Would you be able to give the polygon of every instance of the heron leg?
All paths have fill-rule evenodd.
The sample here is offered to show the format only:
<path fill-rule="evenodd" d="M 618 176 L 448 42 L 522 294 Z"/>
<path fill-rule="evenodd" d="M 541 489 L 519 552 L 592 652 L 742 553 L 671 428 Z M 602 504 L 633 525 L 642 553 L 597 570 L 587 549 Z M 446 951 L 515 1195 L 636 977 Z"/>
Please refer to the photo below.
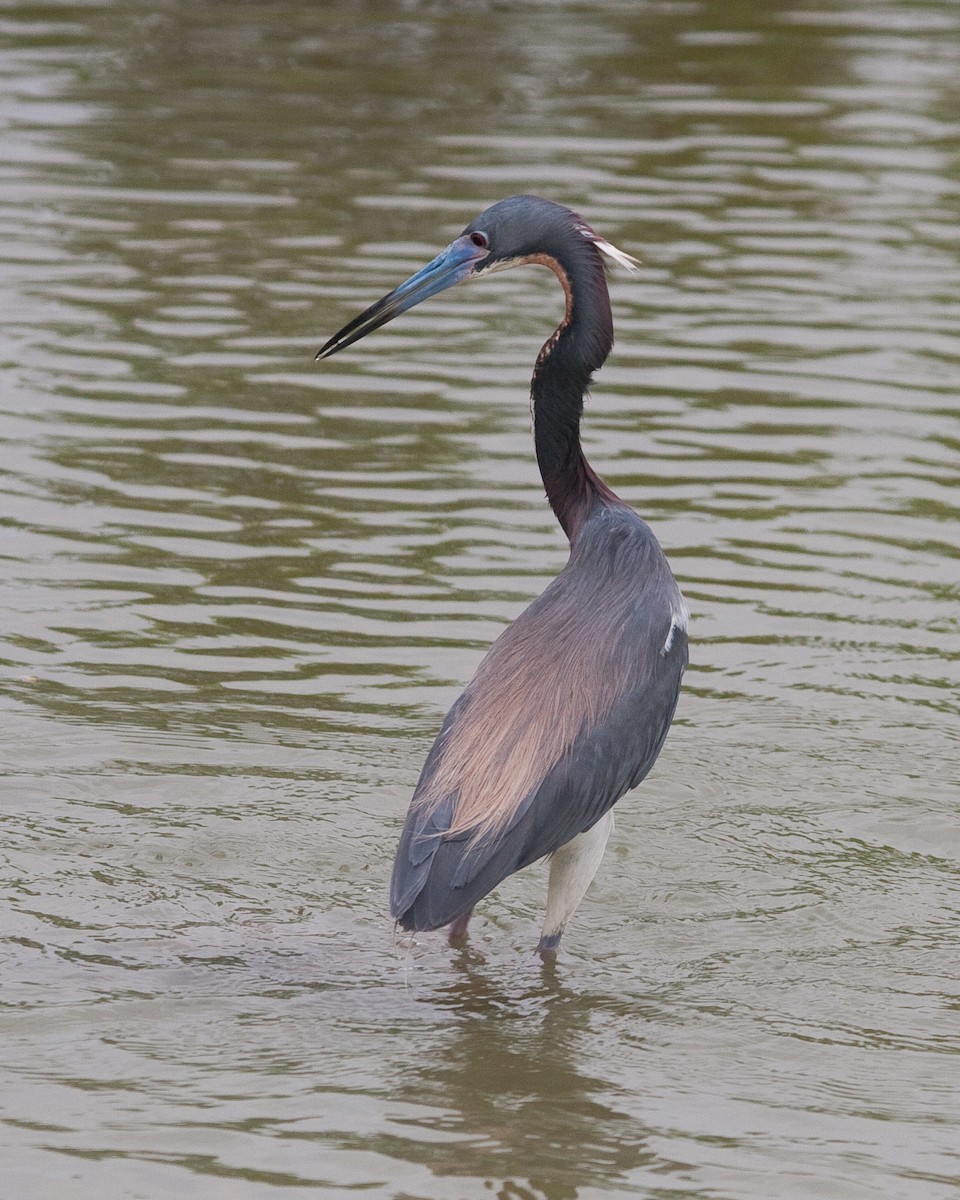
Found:
<path fill-rule="evenodd" d="M 462 946 L 466 942 L 467 928 L 473 911 L 472 907 L 456 918 L 448 927 L 448 941 L 451 946 L 458 947 Z"/>
<path fill-rule="evenodd" d="M 614 821 L 611 809 L 588 830 L 571 839 L 551 855 L 545 918 L 537 951 L 544 960 L 554 958 L 565 926 L 579 905 L 595 875 L 603 856 Z"/>

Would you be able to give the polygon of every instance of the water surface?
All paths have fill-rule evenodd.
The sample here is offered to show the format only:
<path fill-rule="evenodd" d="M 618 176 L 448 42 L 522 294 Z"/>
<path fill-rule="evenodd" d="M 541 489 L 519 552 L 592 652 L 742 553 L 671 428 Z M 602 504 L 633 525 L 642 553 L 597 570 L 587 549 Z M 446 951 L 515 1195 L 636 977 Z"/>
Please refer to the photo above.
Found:
<path fill-rule="evenodd" d="M 960 1184 L 958 463 L 960 347 L 960 15 L 952 4 L 546 3 L 509 6 L 107 3 L 9 8 L 0 20 L 0 482 L 3 907 L 0 997 L 3 1175 L 18 1196 L 257 1198 L 280 1196 L 587 1198 L 951 1198 Z M 482 906 L 463 954 L 434 934 L 397 942 L 386 912 L 386 883 L 403 812 L 438 723 L 495 636 L 563 565 L 566 544 L 545 503 L 532 452 L 526 397 L 531 364 L 563 301 L 547 271 L 516 271 L 443 296 L 324 365 L 312 353 L 342 323 L 425 261 L 489 201 L 528 190 L 568 203 L 644 267 L 611 277 L 618 345 L 597 379 L 583 433 L 591 462 L 655 528 L 691 605 L 692 659 L 675 725 L 655 771 L 618 809 L 617 836 L 551 971 L 534 958 L 545 880 L 536 868 L 510 880 Z"/>

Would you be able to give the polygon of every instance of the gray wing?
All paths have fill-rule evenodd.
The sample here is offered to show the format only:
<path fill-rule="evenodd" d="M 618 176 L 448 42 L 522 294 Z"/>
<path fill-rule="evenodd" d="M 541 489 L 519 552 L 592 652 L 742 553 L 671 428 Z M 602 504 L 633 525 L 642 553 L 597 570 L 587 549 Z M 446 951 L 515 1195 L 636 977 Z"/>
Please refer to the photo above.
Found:
<path fill-rule="evenodd" d="M 688 656 L 685 630 L 676 628 L 668 651 L 657 650 L 646 677 L 619 699 L 603 721 L 579 737 L 519 806 L 509 825 L 490 838 L 478 840 L 466 834 L 451 838 L 443 836 L 456 807 L 456 793 L 449 794 L 440 804 L 421 814 L 412 806 L 401 838 L 391 884 L 391 911 L 404 929 L 435 929 L 454 921 L 510 874 L 547 855 L 592 825 L 649 772 L 658 756 L 673 717 Z M 461 699 L 451 710 L 424 766 L 418 790 L 429 777 L 455 724 Z"/>

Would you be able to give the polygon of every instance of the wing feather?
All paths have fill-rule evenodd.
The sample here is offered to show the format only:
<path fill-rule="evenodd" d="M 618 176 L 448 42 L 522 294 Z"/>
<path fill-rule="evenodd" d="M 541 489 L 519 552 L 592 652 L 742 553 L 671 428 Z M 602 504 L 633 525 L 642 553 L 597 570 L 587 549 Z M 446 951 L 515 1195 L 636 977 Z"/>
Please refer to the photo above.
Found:
<path fill-rule="evenodd" d="M 619 520 L 592 559 L 573 555 L 565 570 L 496 642 L 469 687 L 451 709 L 426 760 L 400 840 L 391 887 L 391 911 L 405 929 L 433 929 L 452 922 L 510 874 L 545 856 L 597 822 L 625 792 L 639 783 L 653 766 L 672 719 L 688 654 L 680 594 L 651 532 L 629 509 L 626 516 L 602 514 L 609 524 Z M 464 818 L 464 813 L 482 813 L 485 807 L 496 819 Z"/>
<path fill-rule="evenodd" d="M 429 814 L 422 823 L 409 821 L 402 837 L 394 872 L 391 909 L 403 928 L 434 929 L 450 923 L 510 875 L 550 853 L 597 822 L 627 791 L 638 785 L 652 768 L 666 737 L 677 702 L 682 674 L 688 657 L 684 635 L 675 641 L 668 661 L 656 679 L 624 696 L 601 726 L 584 733 L 521 804 L 505 829 L 476 839 L 464 834 L 445 838 L 440 826 L 454 813 L 455 796 Z"/>

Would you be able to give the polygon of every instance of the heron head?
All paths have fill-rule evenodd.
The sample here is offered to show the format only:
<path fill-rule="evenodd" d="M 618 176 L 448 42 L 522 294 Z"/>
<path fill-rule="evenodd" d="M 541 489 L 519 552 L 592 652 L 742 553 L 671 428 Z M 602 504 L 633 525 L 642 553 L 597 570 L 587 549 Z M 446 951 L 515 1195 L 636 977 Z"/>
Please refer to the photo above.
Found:
<path fill-rule="evenodd" d="M 495 203 L 470 222 L 463 232 L 428 264 L 349 323 L 325 343 L 316 356 L 324 359 L 353 343 L 424 300 L 456 284 L 476 276 L 533 262 L 550 266 L 565 280 L 562 264 L 579 255 L 590 254 L 599 261 L 600 254 L 634 269 L 638 263 L 601 237 L 567 207 L 535 196 L 519 195 Z"/>

